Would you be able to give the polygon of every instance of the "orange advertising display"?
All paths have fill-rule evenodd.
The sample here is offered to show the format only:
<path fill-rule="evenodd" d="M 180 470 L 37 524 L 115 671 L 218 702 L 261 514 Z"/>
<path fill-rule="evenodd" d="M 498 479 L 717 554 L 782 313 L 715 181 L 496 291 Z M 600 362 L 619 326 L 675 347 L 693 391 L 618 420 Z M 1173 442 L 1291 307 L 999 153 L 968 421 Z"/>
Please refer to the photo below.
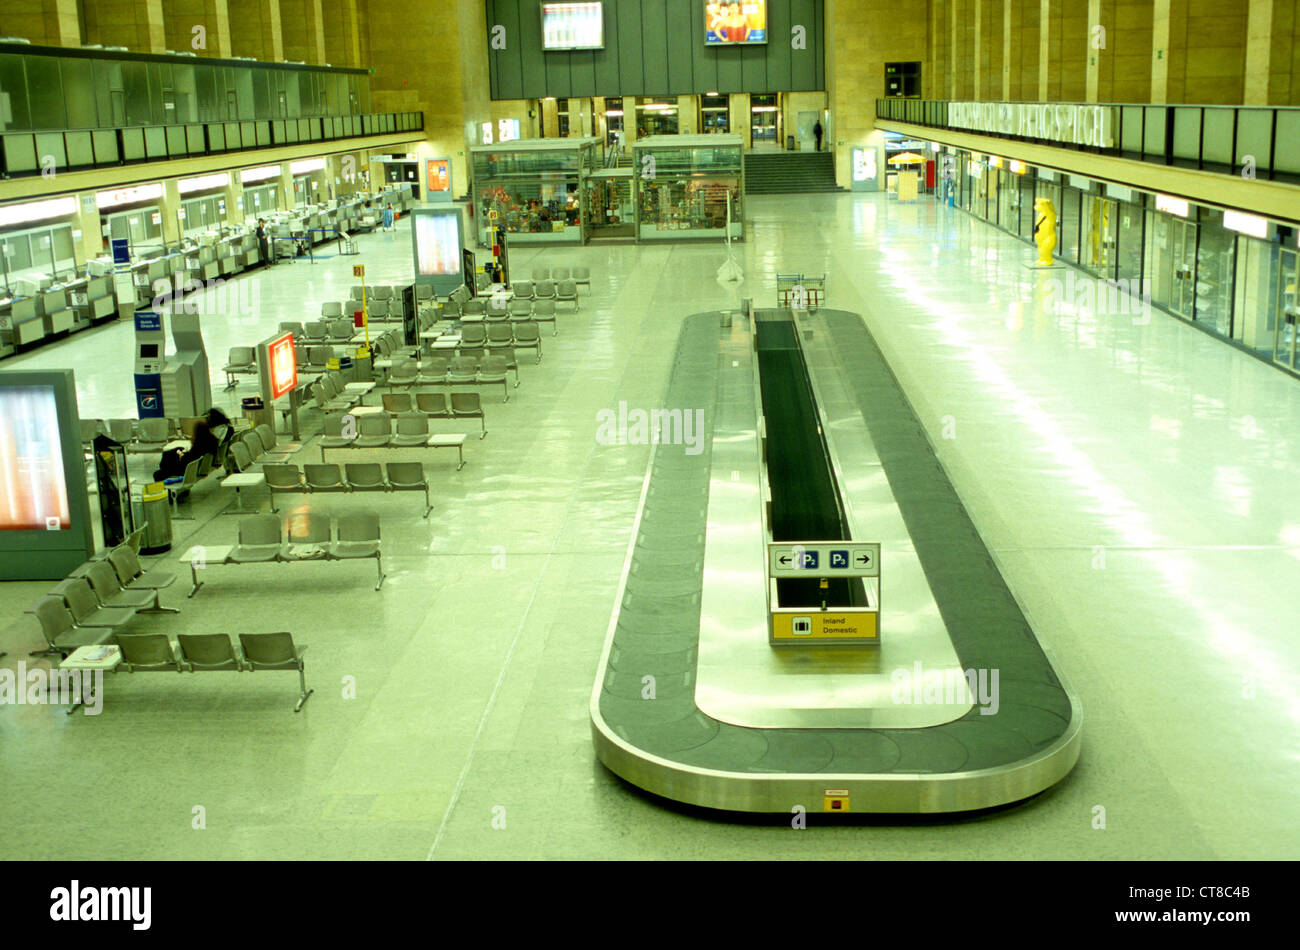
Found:
<path fill-rule="evenodd" d="M 272 399 L 278 399 L 293 390 L 297 384 L 296 358 L 293 333 L 287 333 L 268 344 L 268 357 L 270 372 L 270 386 Z"/>
<path fill-rule="evenodd" d="M 449 161 L 444 159 L 428 160 L 427 167 L 427 190 L 431 193 L 444 193 L 450 191 L 449 170 Z"/>

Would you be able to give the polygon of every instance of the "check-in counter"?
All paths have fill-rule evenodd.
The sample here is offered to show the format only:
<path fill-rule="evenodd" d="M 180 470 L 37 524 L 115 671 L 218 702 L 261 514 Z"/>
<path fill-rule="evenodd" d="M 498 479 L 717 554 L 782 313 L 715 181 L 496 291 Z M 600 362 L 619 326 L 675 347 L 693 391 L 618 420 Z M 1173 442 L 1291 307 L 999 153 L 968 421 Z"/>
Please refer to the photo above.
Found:
<path fill-rule="evenodd" d="M 244 234 L 234 234 L 221 239 L 216 245 L 219 269 L 219 273 L 225 277 L 242 271 L 244 267 L 243 258 L 243 246 Z"/>
<path fill-rule="evenodd" d="M 78 282 L 70 291 L 71 304 L 74 312 L 74 329 L 79 329 L 98 322 L 116 317 L 117 313 L 111 278 L 107 276 L 101 276 Z"/>
<path fill-rule="evenodd" d="M 171 285 L 174 293 L 179 295 L 185 293 L 186 285 L 190 278 L 186 254 L 169 254 L 165 259 L 170 273 Z"/>
<path fill-rule="evenodd" d="M 40 297 L 42 313 L 46 336 L 71 331 L 73 327 L 74 315 L 70 307 L 66 290 L 61 289 L 45 291 Z"/>
<path fill-rule="evenodd" d="M 220 266 L 217 256 L 217 250 L 215 246 L 205 246 L 200 248 L 196 254 L 191 254 L 188 261 L 191 278 L 206 281 L 213 280 L 220 276 Z"/>
<path fill-rule="evenodd" d="M 15 300 L 12 307 L 12 315 L 15 346 L 23 346 L 39 341 L 47 335 L 39 297 L 26 297 Z"/>
<path fill-rule="evenodd" d="M 0 357 L 8 356 L 14 352 L 14 332 L 12 310 L 13 300 L 6 298 L 0 301 Z"/>

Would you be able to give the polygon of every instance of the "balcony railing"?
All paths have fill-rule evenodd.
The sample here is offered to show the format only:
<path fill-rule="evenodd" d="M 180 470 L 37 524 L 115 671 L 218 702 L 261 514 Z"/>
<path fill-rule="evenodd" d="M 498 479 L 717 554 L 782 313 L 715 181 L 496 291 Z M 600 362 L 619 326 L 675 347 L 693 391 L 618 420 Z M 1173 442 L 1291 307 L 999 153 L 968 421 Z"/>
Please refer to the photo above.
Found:
<path fill-rule="evenodd" d="M 876 118 L 954 131 L 991 135 L 999 138 L 1038 143 L 1166 165 L 1287 182 L 1300 182 L 1300 107 L 1088 103 L 958 102 L 943 100 L 888 98 L 877 100 Z"/>
<path fill-rule="evenodd" d="M 290 145 L 424 130 L 423 112 L 392 112 L 263 120 L 248 120 L 174 125 L 11 133 L 0 134 L 0 179 L 221 154 Z"/>

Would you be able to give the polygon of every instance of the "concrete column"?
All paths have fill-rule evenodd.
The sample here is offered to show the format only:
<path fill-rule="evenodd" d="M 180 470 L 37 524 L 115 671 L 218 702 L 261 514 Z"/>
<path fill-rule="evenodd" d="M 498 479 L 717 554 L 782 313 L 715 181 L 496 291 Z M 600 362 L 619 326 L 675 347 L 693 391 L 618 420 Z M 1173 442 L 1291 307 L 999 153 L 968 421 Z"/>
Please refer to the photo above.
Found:
<path fill-rule="evenodd" d="M 79 231 L 81 236 L 74 243 L 74 253 L 80 266 L 87 261 L 98 257 L 105 251 L 105 242 L 101 232 L 100 217 L 95 201 L 95 191 L 90 191 L 76 195 L 77 203 L 77 211 L 72 220 L 74 235 Z"/>
<path fill-rule="evenodd" d="M 541 99 L 542 115 L 542 138 L 557 138 L 559 134 L 558 129 L 558 104 L 556 98 Z"/>
<path fill-rule="evenodd" d="M 248 56 L 261 60 L 278 62 L 285 59 L 280 0 L 227 0 L 228 16 L 237 27 L 231 32 L 231 48 L 233 56 Z"/>
<path fill-rule="evenodd" d="M 985 44 L 988 38 L 984 30 L 983 17 L 985 0 L 972 0 L 972 20 L 970 27 L 973 37 L 973 98 L 976 102 L 982 100 L 983 85 L 982 80 L 984 71 L 983 66 L 986 53 Z"/>
<path fill-rule="evenodd" d="M 684 134 L 696 134 L 700 132 L 700 111 L 699 107 L 700 99 L 698 95 L 685 95 L 677 97 L 679 117 L 679 133 Z"/>
<path fill-rule="evenodd" d="M 163 241 L 168 244 L 175 244 L 180 240 L 181 230 L 177 217 L 177 212 L 180 208 L 181 202 L 177 179 L 164 179 L 162 183 L 163 190 L 159 203 Z"/>
<path fill-rule="evenodd" d="M 1001 34 L 1002 54 L 1001 83 L 1001 100 L 1006 101 L 1012 100 L 1011 87 L 1011 80 L 1014 61 L 1017 72 L 1019 68 L 1019 46 L 1013 47 L 1012 38 L 1013 7 L 1018 0 L 1004 0 L 1002 8 Z"/>
<path fill-rule="evenodd" d="M 279 207 L 283 209 L 293 209 L 296 204 L 293 176 L 290 170 L 290 163 L 286 161 L 280 164 L 281 171 L 279 178 Z"/>
<path fill-rule="evenodd" d="M 1250 105 L 1283 104 L 1286 100 L 1272 97 L 1272 40 L 1275 0 L 1249 0 L 1243 104 Z"/>
<path fill-rule="evenodd" d="M 74 47 L 81 45 L 81 17 L 77 0 L 43 0 L 42 7 L 46 26 L 45 35 L 45 42 L 53 45 Z M 94 230 L 98 235 L 98 226 Z"/>
<path fill-rule="evenodd" d="M 637 138 L 636 120 L 636 98 L 624 96 L 622 100 L 624 127 L 624 142 L 627 147 Z"/>
<path fill-rule="evenodd" d="M 223 193 L 225 204 L 225 213 L 224 222 L 227 226 L 234 227 L 242 225 L 244 221 L 244 211 L 240 206 L 243 191 L 238 170 L 232 170 L 229 174 L 229 178 Z"/>
<path fill-rule="evenodd" d="M 743 149 L 748 150 L 752 148 L 752 131 L 750 121 L 750 98 L 748 94 L 729 94 L 730 126 L 731 132 L 741 134 Z"/>
<path fill-rule="evenodd" d="M 1038 78 L 1038 101 L 1047 101 L 1049 97 L 1050 74 L 1052 29 L 1052 0 L 1040 0 Z"/>

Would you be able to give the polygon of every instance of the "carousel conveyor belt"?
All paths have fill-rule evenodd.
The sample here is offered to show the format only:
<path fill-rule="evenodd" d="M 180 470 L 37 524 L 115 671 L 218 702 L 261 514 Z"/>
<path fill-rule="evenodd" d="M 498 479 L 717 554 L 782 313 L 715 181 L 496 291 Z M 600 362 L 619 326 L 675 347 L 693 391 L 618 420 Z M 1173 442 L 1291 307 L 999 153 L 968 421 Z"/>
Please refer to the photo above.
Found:
<path fill-rule="evenodd" d="M 917 728 L 817 727 L 758 728 L 704 712 L 697 698 L 703 603 L 717 606 L 720 592 L 738 591 L 736 610 L 767 609 L 752 602 L 766 572 L 762 549 L 744 560 L 745 572 L 712 569 L 732 533 L 752 529 L 761 501 L 752 490 L 742 506 L 727 499 L 746 495 L 747 485 L 733 486 L 738 470 L 713 472 L 715 462 L 730 469 L 747 439 L 731 424 L 755 398 L 743 386 L 748 334 L 738 320 L 724 327 L 717 311 L 693 315 L 684 321 L 663 406 L 704 410 L 704 439 L 697 455 L 686 444 L 658 444 L 654 449 L 590 708 L 596 753 L 607 768 L 633 784 L 669 799 L 722 810 L 789 813 L 796 806 L 820 811 L 828 793 L 842 794 L 849 812 L 956 812 L 995 806 L 1030 797 L 1064 778 L 1079 756 L 1080 717 L 1076 702 L 1058 678 L 950 483 L 897 380 L 857 314 L 824 310 L 815 314 L 824 367 L 833 361 L 838 396 L 854 407 L 853 420 L 873 449 L 921 570 L 955 656 L 966 670 L 997 670 L 1000 695 L 995 710 L 963 706 L 947 720 Z M 768 406 L 769 470 L 774 501 L 785 460 L 772 452 L 774 426 L 811 424 Z M 800 373 L 794 363 L 763 360 L 761 341 L 755 367 L 762 373 Z M 890 636 L 889 599 L 882 594 L 882 640 Z M 890 548 L 881 554 L 882 590 L 889 582 Z M 723 621 L 709 607 L 703 618 L 711 630 Z M 788 443 L 814 448 L 804 431 Z M 755 316 L 759 329 L 774 316 L 761 310 Z M 762 383 L 765 404 L 774 378 Z M 748 700 L 762 707 L 761 689 Z"/>

